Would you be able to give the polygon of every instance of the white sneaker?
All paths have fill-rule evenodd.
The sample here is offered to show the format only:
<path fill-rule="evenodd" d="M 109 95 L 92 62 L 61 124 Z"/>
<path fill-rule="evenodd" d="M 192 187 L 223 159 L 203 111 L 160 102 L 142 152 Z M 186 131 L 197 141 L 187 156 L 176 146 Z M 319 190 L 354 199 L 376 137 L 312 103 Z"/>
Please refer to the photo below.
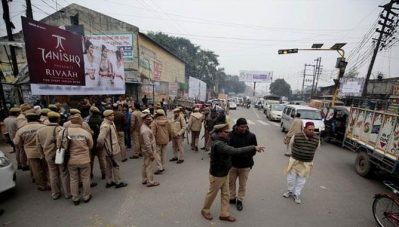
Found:
<path fill-rule="evenodd" d="M 288 191 L 284 193 L 283 192 L 283 197 L 286 198 L 288 198 L 292 196 L 293 195 L 292 192 Z"/>
<path fill-rule="evenodd" d="M 294 198 L 295 203 L 300 204 L 301 204 L 301 198 L 300 200 L 299 196 L 295 195 L 293 195 L 293 200 Z"/>

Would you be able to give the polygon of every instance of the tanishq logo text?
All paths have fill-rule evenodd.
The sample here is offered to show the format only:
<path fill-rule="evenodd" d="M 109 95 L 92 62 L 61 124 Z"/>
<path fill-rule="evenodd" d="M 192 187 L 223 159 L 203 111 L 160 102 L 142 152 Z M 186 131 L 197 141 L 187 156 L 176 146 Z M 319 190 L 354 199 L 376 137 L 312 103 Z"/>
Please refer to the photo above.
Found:
<path fill-rule="evenodd" d="M 57 42 L 56 49 L 58 49 L 58 51 L 47 50 L 43 48 L 38 48 L 41 52 L 41 54 L 43 62 L 47 63 L 47 60 L 57 60 L 63 62 L 74 63 L 81 67 L 81 60 L 79 56 L 78 55 L 74 55 L 63 52 L 64 51 L 65 51 L 62 40 L 66 40 L 66 38 L 58 35 L 53 34 L 52 37 L 56 38 Z"/>

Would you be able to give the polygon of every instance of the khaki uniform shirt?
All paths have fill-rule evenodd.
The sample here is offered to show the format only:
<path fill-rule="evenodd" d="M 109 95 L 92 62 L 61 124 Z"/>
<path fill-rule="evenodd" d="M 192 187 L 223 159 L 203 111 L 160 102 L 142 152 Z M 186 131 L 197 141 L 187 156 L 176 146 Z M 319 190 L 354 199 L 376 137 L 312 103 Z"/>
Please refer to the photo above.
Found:
<path fill-rule="evenodd" d="M 87 122 L 83 121 L 82 126 L 83 130 L 84 129 L 92 135 L 93 135 L 94 132 L 92 130 Z M 72 124 L 70 120 L 66 122 L 63 125 L 64 128 L 67 128 Z"/>
<path fill-rule="evenodd" d="M 100 127 L 100 132 L 97 141 L 97 146 L 102 146 L 104 150 L 107 154 L 112 152 L 112 155 L 116 155 L 120 153 L 121 149 L 119 145 L 118 140 L 117 134 L 115 126 L 113 122 L 108 120 L 109 119 L 104 119 Z M 111 137 L 112 139 L 112 145 L 111 142 Z"/>
<path fill-rule="evenodd" d="M 132 115 L 131 119 L 132 123 L 131 121 L 131 126 L 133 130 L 131 131 L 134 131 L 138 133 L 140 133 L 140 129 L 142 125 L 142 120 L 141 116 L 142 112 L 138 110 L 135 110 Z"/>
<path fill-rule="evenodd" d="M 156 143 L 154 135 L 152 131 L 149 126 L 148 127 L 145 123 L 141 125 L 140 134 L 141 150 L 144 155 L 148 155 L 155 154 L 156 150 Z"/>
<path fill-rule="evenodd" d="M 20 114 L 19 114 L 16 120 L 17 125 L 17 129 L 21 128 L 22 127 L 28 123 L 26 118 L 24 114 L 22 113 Z"/>
<path fill-rule="evenodd" d="M 45 126 L 37 122 L 31 122 L 29 123 L 28 123 L 17 131 L 13 142 L 14 142 L 15 145 L 23 145 L 28 159 L 37 158 L 43 158 L 43 156 L 37 148 L 36 139 L 36 135 L 38 130 Z"/>
<path fill-rule="evenodd" d="M 12 140 L 15 136 L 17 129 L 17 120 L 16 122 L 17 117 L 14 116 L 10 116 L 4 119 L 4 124 L 9 135 Z"/>
<path fill-rule="evenodd" d="M 171 126 L 168 120 L 165 116 L 159 116 L 152 122 L 151 127 L 154 137 L 155 135 L 156 144 L 159 145 L 167 145 L 172 138 L 172 131 Z"/>
<path fill-rule="evenodd" d="M 188 128 L 193 131 L 197 131 L 195 132 L 201 131 L 202 126 L 202 122 L 204 118 L 202 113 L 196 112 L 195 112 L 190 115 L 190 116 L 188 124 Z"/>
<path fill-rule="evenodd" d="M 41 128 L 37 131 L 36 138 L 36 143 L 38 151 L 43 155 L 48 162 L 52 162 L 55 160 L 55 156 L 57 147 L 57 138 L 59 133 L 63 128 L 56 123 L 50 123 L 50 124 Z"/>
<path fill-rule="evenodd" d="M 50 122 L 47 116 L 41 116 L 40 119 L 41 123 L 45 125 L 51 124 L 50 123 Z"/>
<path fill-rule="evenodd" d="M 90 149 L 92 149 L 93 145 L 92 135 L 86 130 L 81 127 L 83 126 L 76 124 L 70 124 L 68 128 L 65 128 L 66 132 L 64 132 L 64 138 L 62 138 L 63 130 L 59 131 L 57 142 L 57 147 L 64 143 L 64 149 L 67 145 L 67 138 L 69 138 L 69 149 L 70 157 L 67 165 L 80 165 L 90 163 Z"/>
<path fill-rule="evenodd" d="M 173 137 L 182 136 L 184 133 L 186 129 L 186 123 L 183 116 L 181 115 L 180 114 L 177 118 L 173 118 L 172 125 L 172 127 Z"/>

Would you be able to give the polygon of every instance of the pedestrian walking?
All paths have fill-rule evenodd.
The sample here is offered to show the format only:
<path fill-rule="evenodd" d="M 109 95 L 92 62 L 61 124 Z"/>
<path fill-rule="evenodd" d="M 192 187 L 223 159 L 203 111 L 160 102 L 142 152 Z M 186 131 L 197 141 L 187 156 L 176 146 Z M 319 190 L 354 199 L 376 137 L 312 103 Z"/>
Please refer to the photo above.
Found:
<path fill-rule="evenodd" d="M 198 147 L 199 137 L 201 131 L 202 125 L 204 118 L 203 114 L 199 112 L 199 108 L 194 108 L 189 118 L 188 126 L 188 130 L 192 131 L 191 132 L 191 150 L 196 151 L 198 151 Z"/>
<path fill-rule="evenodd" d="M 171 140 L 172 138 L 172 131 L 171 126 L 168 120 L 165 115 L 165 113 L 163 109 L 158 109 L 154 120 L 151 126 L 154 137 L 155 135 L 156 147 L 156 162 L 157 170 L 154 174 L 160 174 L 165 170 L 166 162 L 166 147 Z"/>
<path fill-rule="evenodd" d="M 142 124 L 142 120 L 141 115 L 142 114 L 139 103 L 135 102 L 134 105 L 134 110 L 132 114 L 132 121 L 131 126 L 132 124 L 133 145 L 133 155 L 129 158 L 133 159 L 136 159 L 142 156 L 140 145 L 140 129 Z"/>
<path fill-rule="evenodd" d="M 82 128 L 82 124 L 83 120 L 80 114 L 75 114 L 70 117 L 70 125 L 58 134 L 57 144 L 59 148 L 62 142 L 64 148 L 66 148 L 66 152 L 67 158 L 63 164 L 67 166 L 70 177 L 70 190 L 72 197 L 72 201 L 75 206 L 80 205 L 79 182 L 83 183 L 82 184 L 82 197 L 84 204 L 90 201 L 92 197 L 91 193 L 90 166 L 90 149 L 92 149 L 93 145 L 92 135 L 86 130 Z"/>
<path fill-rule="evenodd" d="M 91 150 L 91 178 L 93 178 L 93 170 L 95 157 L 97 156 L 101 173 L 101 179 L 105 179 L 105 172 L 106 164 L 105 153 L 101 152 L 101 149 L 98 149 L 97 145 L 97 141 L 100 131 L 100 127 L 103 120 L 100 111 L 97 107 L 93 106 L 90 109 L 90 113 L 91 115 L 89 119 L 88 123 L 90 127 L 93 131 L 93 147 Z"/>
<path fill-rule="evenodd" d="M 142 178 L 142 184 L 146 184 L 148 188 L 149 187 L 159 186 L 159 182 L 154 181 L 154 173 L 156 152 L 156 144 L 155 137 L 150 127 L 152 122 L 152 118 L 150 114 L 146 112 L 142 114 L 143 123 L 140 130 L 140 138 L 141 148 L 144 159 L 143 163 Z"/>
<path fill-rule="evenodd" d="M 260 152 L 264 150 L 264 146 L 250 146 L 238 148 L 231 147 L 227 144 L 229 137 L 229 127 L 227 123 L 223 122 L 214 126 L 212 133 L 215 132 L 212 136 L 214 142 L 211 151 L 209 178 L 209 189 L 205 199 L 201 213 L 204 218 L 211 221 L 213 218 L 210 212 L 211 206 L 218 193 L 219 189 L 221 192 L 221 210 L 219 218 L 220 220 L 232 222 L 237 221 L 234 217 L 230 215 L 229 208 L 229 181 L 228 174 L 231 167 L 231 156 L 245 154 L 250 155 L 254 155 L 256 151 Z"/>
<path fill-rule="evenodd" d="M 10 115 L 6 118 L 5 118 L 3 122 L 5 126 L 6 129 L 4 135 L 7 140 L 7 142 L 13 149 L 12 153 L 16 152 L 16 147 L 14 143 L 13 142 L 17 129 L 17 120 L 16 122 L 17 117 L 20 113 L 20 109 L 14 107 L 10 109 Z M 18 159 L 17 158 L 18 165 L 18 169 L 22 169 L 22 166 Z"/>
<path fill-rule="evenodd" d="M 60 118 L 60 114 L 52 111 L 47 114 L 49 123 L 45 126 L 41 128 L 37 131 L 36 138 L 37 148 L 44 157 L 46 161 L 48 167 L 49 175 L 49 181 L 51 189 L 51 196 L 53 200 L 58 200 L 61 196 L 61 187 L 65 198 L 68 199 L 70 198 L 70 184 L 69 173 L 67 169 L 62 165 L 55 164 L 55 159 L 57 147 L 57 139 L 59 132 L 64 129 L 59 125 Z"/>
<path fill-rule="evenodd" d="M 104 119 L 100 127 L 100 132 L 97 141 L 97 147 L 105 154 L 106 158 L 106 188 L 109 188 L 115 186 L 115 188 L 120 188 L 125 187 L 128 185 L 122 181 L 120 176 L 118 160 L 120 160 L 120 148 L 117 135 L 116 129 L 114 123 L 114 114 L 112 110 L 107 110 L 103 112 Z"/>
<path fill-rule="evenodd" d="M 307 122 L 305 126 L 304 131 L 296 134 L 292 137 L 289 144 L 289 148 L 291 149 L 292 155 L 289 160 L 288 166 L 285 171 L 287 175 L 287 179 L 288 191 L 283 194 L 283 197 L 287 198 L 292 197 L 297 204 L 301 203 L 300 195 L 303 188 L 305 184 L 306 180 L 310 175 L 311 170 L 313 166 L 313 160 L 315 153 L 318 149 L 320 145 L 320 140 L 319 136 L 314 133 L 315 128 L 313 122 Z"/>
<path fill-rule="evenodd" d="M 284 144 L 286 144 L 287 145 L 286 149 L 286 153 L 284 155 L 289 157 L 291 156 L 291 152 L 290 154 L 288 145 L 292 137 L 296 134 L 302 132 L 303 130 L 303 122 L 301 118 L 300 119 L 301 114 L 299 113 L 297 113 L 294 118 L 290 128 L 284 139 Z"/>
<path fill-rule="evenodd" d="M 173 120 L 172 121 L 172 137 L 173 155 L 174 157 L 168 161 L 178 161 L 175 163 L 180 164 L 184 162 L 184 154 L 183 141 L 184 135 L 186 128 L 186 121 L 185 121 L 183 116 L 181 113 L 181 109 L 178 107 L 173 110 L 174 116 Z"/>
<path fill-rule="evenodd" d="M 231 203 L 236 205 L 237 210 L 241 211 L 243 208 L 243 200 L 246 193 L 246 184 L 248 179 L 249 173 L 252 168 L 254 164 L 253 156 L 250 154 L 244 154 L 240 155 L 236 155 L 231 157 L 232 163 L 232 167 L 229 172 L 230 205 Z M 247 122 L 245 118 L 239 118 L 236 122 L 230 135 L 229 145 L 236 148 L 249 146 L 252 145 L 257 146 L 257 140 L 255 134 L 251 133 L 249 130 Z M 238 191 L 238 195 L 236 186 L 237 178 L 239 184 Z"/>
<path fill-rule="evenodd" d="M 113 104 L 114 119 L 114 123 L 116 128 L 118 138 L 118 142 L 120 147 L 121 152 L 121 156 L 122 162 L 126 162 L 128 159 L 127 160 L 127 155 L 125 143 L 125 137 L 124 128 L 127 123 L 126 120 L 125 115 L 121 110 L 120 112 L 121 106 L 115 103 L 116 104 Z"/>
<path fill-rule="evenodd" d="M 35 113 L 27 113 L 26 116 L 28 123 L 20 128 L 16 133 L 14 140 L 15 146 L 23 145 L 24 150 L 26 153 L 30 167 L 33 178 L 37 186 L 38 190 L 43 191 L 48 190 L 49 188 L 46 181 L 44 157 L 37 149 L 36 136 L 37 131 L 45 125 L 40 123 L 40 116 Z"/>
<path fill-rule="evenodd" d="M 217 117 L 217 113 L 215 109 L 211 109 L 210 113 L 205 119 L 204 127 L 205 129 L 205 136 L 204 134 L 205 140 L 204 147 L 200 149 L 204 149 L 205 151 L 209 151 L 211 147 L 212 142 L 211 137 L 210 130 L 211 132 L 216 122 Z"/>

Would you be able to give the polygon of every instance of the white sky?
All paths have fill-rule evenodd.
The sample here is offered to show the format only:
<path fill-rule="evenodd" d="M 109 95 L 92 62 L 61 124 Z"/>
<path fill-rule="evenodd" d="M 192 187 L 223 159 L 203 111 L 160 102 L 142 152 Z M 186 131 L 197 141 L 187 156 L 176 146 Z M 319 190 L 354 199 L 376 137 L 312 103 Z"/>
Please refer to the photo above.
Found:
<path fill-rule="evenodd" d="M 326 48 L 331 47 L 334 43 L 343 42 L 349 43 L 343 48 L 348 58 L 353 49 L 362 41 L 364 35 L 372 29 L 382 9 L 377 6 L 386 3 L 390 0 L 131 0 L 127 1 L 117 0 L 31 0 L 33 5 L 34 19 L 39 20 L 55 11 L 57 2 L 58 9 L 72 3 L 76 3 L 139 27 L 141 32 L 154 31 L 160 31 L 172 35 L 186 37 L 201 48 L 214 51 L 219 56 L 220 66 L 225 68 L 226 73 L 237 75 L 240 70 L 258 70 L 273 71 L 274 79 L 283 78 L 289 83 L 293 89 L 299 89 L 302 85 L 302 77 L 305 64 L 314 64 L 317 57 L 322 57 L 323 72 L 319 82 L 321 86 L 332 84 L 332 78 L 336 78 L 335 62 L 339 55 L 335 52 L 302 51 L 297 54 L 285 55 L 278 55 L 276 50 L 287 48 L 309 48 L 314 43 L 324 43 Z M 382 72 L 387 77 L 399 77 L 399 43 L 388 50 L 379 52 L 373 72 Z M 13 0 L 10 4 L 12 20 L 17 26 L 16 32 L 20 30 L 20 15 L 24 14 L 25 0 Z M 347 70 L 361 61 L 364 56 L 371 56 L 371 52 L 365 51 L 372 45 L 370 40 L 359 50 L 352 53 Z M 364 59 L 363 64 L 357 64 L 360 78 L 365 76 L 370 59 Z M 4 22 L 0 21 L 0 35 L 6 35 Z M 378 35 L 372 32 L 370 38 Z M 262 89 L 267 86 L 263 84 Z"/>

